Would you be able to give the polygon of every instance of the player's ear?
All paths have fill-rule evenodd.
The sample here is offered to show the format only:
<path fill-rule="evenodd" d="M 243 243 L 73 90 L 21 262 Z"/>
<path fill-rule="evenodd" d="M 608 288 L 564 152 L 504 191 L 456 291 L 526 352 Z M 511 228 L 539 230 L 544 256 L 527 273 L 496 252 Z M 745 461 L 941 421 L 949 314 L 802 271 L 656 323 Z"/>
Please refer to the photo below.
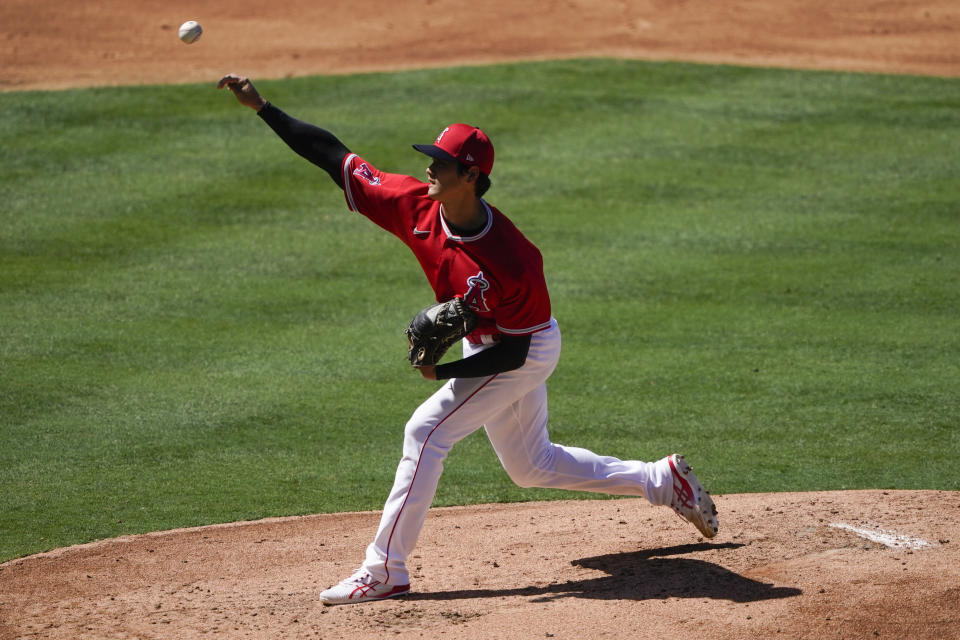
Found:
<path fill-rule="evenodd" d="M 467 177 L 467 181 L 475 184 L 479 176 L 480 172 L 479 167 L 475 166 L 470 166 Z"/>

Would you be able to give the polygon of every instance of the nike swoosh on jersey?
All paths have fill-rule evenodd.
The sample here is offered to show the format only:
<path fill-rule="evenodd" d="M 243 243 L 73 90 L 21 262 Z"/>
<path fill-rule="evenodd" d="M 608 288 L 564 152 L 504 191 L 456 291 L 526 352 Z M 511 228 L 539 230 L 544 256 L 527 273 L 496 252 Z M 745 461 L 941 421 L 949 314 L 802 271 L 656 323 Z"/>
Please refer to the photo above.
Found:
<path fill-rule="evenodd" d="M 416 227 L 414 227 L 413 231 L 414 235 L 419 236 L 423 236 L 428 235 L 430 234 L 430 230 L 421 230 Z"/>

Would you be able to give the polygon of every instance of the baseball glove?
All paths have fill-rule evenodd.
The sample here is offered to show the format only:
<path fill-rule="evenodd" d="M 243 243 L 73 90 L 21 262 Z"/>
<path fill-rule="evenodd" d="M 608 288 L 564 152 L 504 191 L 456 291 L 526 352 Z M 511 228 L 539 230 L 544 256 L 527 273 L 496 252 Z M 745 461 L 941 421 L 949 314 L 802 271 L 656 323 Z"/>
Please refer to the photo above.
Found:
<path fill-rule="evenodd" d="M 461 298 L 454 298 L 447 301 L 426 307 L 418 313 L 404 331 L 408 338 L 409 344 L 408 358 L 412 366 L 417 368 L 436 364 L 452 344 L 460 340 L 476 327 L 477 317 Z"/>

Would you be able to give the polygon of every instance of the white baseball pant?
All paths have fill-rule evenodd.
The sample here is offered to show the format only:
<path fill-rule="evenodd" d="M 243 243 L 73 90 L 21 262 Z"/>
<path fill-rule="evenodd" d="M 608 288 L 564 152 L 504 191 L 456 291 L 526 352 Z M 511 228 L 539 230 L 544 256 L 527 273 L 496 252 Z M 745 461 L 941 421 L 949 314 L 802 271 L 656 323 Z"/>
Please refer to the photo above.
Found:
<path fill-rule="evenodd" d="M 585 449 L 550 443 L 547 428 L 547 394 L 545 381 L 557 365 L 561 349 L 561 335 L 555 319 L 549 328 L 533 334 L 526 362 L 518 369 L 489 377 L 450 379 L 417 409 L 406 424 L 402 458 L 398 466 L 393 487 L 386 502 L 375 539 L 367 548 L 363 568 L 374 578 L 386 584 L 401 585 L 410 583 L 405 561 L 414 547 L 435 494 L 445 458 L 454 444 L 482 426 L 508 475 L 518 486 L 564 489 L 646 497 L 653 505 L 669 504 L 672 493 L 672 476 L 666 457 L 656 462 L 626 461 L 599 455 Z M 464 342 L 464 358 L 486 347 Z"/>

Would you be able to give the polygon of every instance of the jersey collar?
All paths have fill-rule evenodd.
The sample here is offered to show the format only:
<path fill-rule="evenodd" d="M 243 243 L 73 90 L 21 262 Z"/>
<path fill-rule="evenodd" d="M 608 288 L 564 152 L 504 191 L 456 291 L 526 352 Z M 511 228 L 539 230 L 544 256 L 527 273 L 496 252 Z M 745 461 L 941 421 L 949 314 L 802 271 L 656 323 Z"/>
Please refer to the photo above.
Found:
<path fill-rule="evenodd" d="M 486 224 L 477 234 L 470 236 L 458 236 L 453 233 L 447 224 L 442 212 L 443 207 L 442 203 L 438 209 L 438 215 L 445 234 L 450 239 L 457 242 L 471 242 L 479 240 L 485 236 L 492 227 L 493 221 L 493 214 L 489 205 L 484 200 L 480 200 L 485 209 L 487 214 L 487 220 Z"/>

